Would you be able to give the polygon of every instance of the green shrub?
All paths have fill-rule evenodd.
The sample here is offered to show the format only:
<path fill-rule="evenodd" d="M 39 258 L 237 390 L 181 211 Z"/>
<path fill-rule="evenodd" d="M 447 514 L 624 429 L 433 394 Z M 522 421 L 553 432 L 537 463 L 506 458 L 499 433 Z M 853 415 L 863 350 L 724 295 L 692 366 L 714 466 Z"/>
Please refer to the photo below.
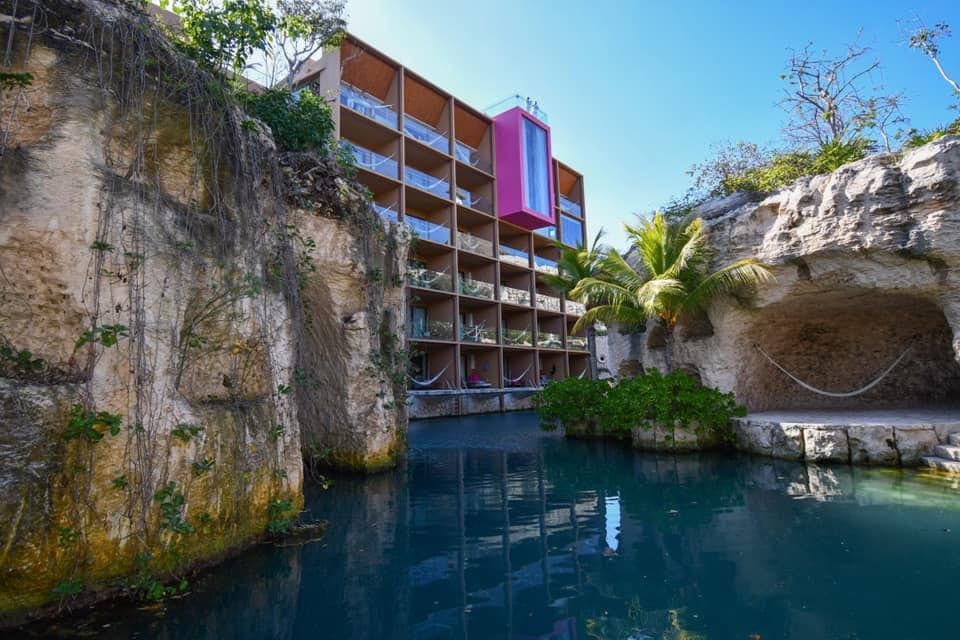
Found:
<path fill-rule="evenodd" d="M 934 129 L 926 131 L 922 131 L 915 129 L 910 130 L 904 143 L 904 148 L 909 149 L 919 147 L 948 135 L 960 135 L 960 118 L 958 118 L 950 123 Z"/>
<path fill-rule="evenodd" d="M 554 430 L 560 425 L 570 425 L 597 420 L 604 396 L 610 389 L 610 384 L 604 380 L 577 379 L 572 377 L 557 381 L 552 381 L 534 395 L 534 407 L 541 421 L 541 426 L 546 430 Z"/>
<path fill-rule="evenodd" d="M 307 89 L 302 89 L 297 96 L 285 88 L 277 87 L 258 93 L 244 93 L 240 95 L 241 102 L 250 114 L 260 119 L 269 126 L 279 149 L 285 151 L 300 151 L 313 150 L 323 152 L 330 147 L 334 130 L 334 125 L 330 107 L 324 100 Z"/>

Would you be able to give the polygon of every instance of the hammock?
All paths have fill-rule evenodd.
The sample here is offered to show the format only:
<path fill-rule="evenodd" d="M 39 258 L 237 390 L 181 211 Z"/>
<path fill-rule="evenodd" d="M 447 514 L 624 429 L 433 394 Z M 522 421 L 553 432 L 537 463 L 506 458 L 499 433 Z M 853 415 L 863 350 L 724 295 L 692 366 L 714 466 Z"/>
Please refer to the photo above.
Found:
<path fill-rule="evenodd" d="M 829 397 L 844 398 L 856 396 L 866 392 L 881 382 L 905 357 L 910 352 L 913 347 L 908 346 L 899 357 L 876 378 L 873 381 L 862 387 L 848 392 L 832 392 L 820 389 L 806 383 L 793 374 L 778 363 L 765 351 L 758 345 L 754 345 L 757 350 L 779 370 L 795 382 L 804 388 L 812 392 Z"/>
<path fill-rule="evenodd" d="M 426 274 L 427 268 L 414 268 L 410 269 L 411 274 L 417 274 L 413 276 L 416 282 L 421 284 L 425 284 L 429 287 L 446 274 L 448 267 L 444 267 L 441 271 L 432 273 L 436 274 L 432 278 L 428 278 Z"/>
<path fill-rule="evenodd" d="M 504 381 L 510 384 L 516 384 L 522 381 L 522 380 L 527 374 L 529 372 L 533 365 L 531 364 L 518 377 L 514 378 L 509 378 L 504 375 Z"/>
<path fill-rule="evenodd" d="M 578 377 L 578 379 L 583 379 L 587 372 L 587 369 L 585 368 Z"/>
<path fill-rule="evenodd" d="M 449 362 L 437 375 L 427 380 L 418 380 L 414 378 L 408 374 L 408 376 L 414 385 L 418 387 L 428 387 L 434 384 L 446 371 L 450 366 Z"/>

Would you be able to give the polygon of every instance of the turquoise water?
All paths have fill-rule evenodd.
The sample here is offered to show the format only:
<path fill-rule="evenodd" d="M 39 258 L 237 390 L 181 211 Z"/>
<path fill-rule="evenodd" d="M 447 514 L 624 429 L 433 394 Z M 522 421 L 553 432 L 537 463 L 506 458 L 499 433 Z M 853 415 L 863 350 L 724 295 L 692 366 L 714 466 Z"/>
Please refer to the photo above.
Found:
<path fill-rule="evenodd" d="M 324 540 L 303 546 L 257 548 L 196 579 L 188 596 L 170 601 L 163 610 L 142 610 L 125 605 L 99 607 L 96 613 L 31 630 L 32 635 L 175 639 L 231 638 L 614 639 L 805 639 L 947 638 L 960 636 L 955 624 L 960 566 L 960 492 L 950 482 L 900 472 L 803 465 L 761 458 L 712 455 L 664 456 L 637 453 L 615 443 L 575 442 L 540 432 L 531 413 L 418 422 L 411 426 L 411 455 L 405 470 L 370 478 L 338 478 L 330 491 L 313 490 L 307 501 L 311 515 L 332 521 Z"/>

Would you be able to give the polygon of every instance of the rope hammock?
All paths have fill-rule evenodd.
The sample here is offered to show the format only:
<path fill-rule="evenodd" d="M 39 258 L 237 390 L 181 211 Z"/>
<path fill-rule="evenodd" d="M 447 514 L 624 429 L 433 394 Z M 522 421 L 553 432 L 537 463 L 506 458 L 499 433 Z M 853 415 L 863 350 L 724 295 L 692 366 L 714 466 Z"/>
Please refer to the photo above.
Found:
<path fill-rule="evenodd" d="M 418 380 L 414 378 L 408 374 L 408 376 L 415 386 L 422 387 L 428 387 L 434 384 L 446 371 L 449 368 L 450 364 L 449 362 L 437 375 L 427 380 Z"/>
<path fill-rule="evenodd" d="M 425 268 L 414 268 L 410 269 L 411 274 L 416 274 L 414 277 L 416 281 L 428 285 L 432 285 L 447 273 L 448 267 L 444 267 L 441 271 L 433 272 L 435 274 L 432 278 L 428 278 L 426 274 L 427 269 Z"/>
<path fill-rule="evenodd" d="M 817 388 L 805 382 L 786 369 L 772 358 L 772 357 L 756 343 L 755 347 L 767 360 L 783 373 L 795 382 L 804 388 L 820 395 L 837 398 L 846 398 L 856 396 L 864 393 L 879 384 L 906 356 L 911 350 L 913 346 L 908 346 L 892 364 L 882 371 L 878 377 L 861 388 L 846 392 L 831 392 Z"/>
<path fill-rule="evenodd" d="M 531 364 L 518 377 L 514 378 L 509 378 L 504 375 L 504 381 L 513 384 L 519 383 L 527 374 L 529 372 L 533 365 Z"/>

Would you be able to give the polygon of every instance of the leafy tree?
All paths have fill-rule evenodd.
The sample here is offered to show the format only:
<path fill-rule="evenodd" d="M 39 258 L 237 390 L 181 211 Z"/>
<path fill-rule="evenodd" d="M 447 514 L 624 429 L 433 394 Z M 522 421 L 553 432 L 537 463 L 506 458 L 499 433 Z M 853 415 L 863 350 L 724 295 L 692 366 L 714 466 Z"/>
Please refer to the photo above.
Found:
<path fill-rule="evenodd" d="M 960 83 L 947 72 L 940 59 L 940 39 L 951 35 L 951 30 L 949 24 L 942 22 L 936 24 L 932 27 L 927 27 L 919 18 L 915 18 L 916 28 L 907 33 L 910 47 L 918 50 L 932 61 L 941 77 L 951 87 L 955 102 L 954 107 L 960 106 Z"/>
<path fill-rule="evenodd" d="M 265 122 L 270 128 L 280 150 L 296 151 L 311 150 L 324 151 L 328 149 L 334 128 L 330 105 L 320 97 L 305 89 L 296 96 L 284 87 L 275 87 L 259 93 L 241 93 L 241 100 L 249 113 Z"/>
<path fill-rule="evenodd" d="M 709 273 L 710 255 L 699 218 L 670 223 L 659 211 L 652 219 L 642 221 L 636 226 L 624 225 L 640 263 L 636 268 L 615 250 L 610 250 L 601 262 L 598 275 L 582 279 L 570 295 L 590 299 L 591 307 L 573 328 L 576 332 L 581 326 L 599 321 L 634 326 L 656 317 L 669 330 L 680 320 L 704 310 L 712 301 L 773 278 L 768 267 L 755 259 L 740 260 Z"/>
<path fill-rule="evenodd" d="M 269 82 L 272 87 L 282 82 L 288 90 L 293 91 L 301 72 L 308 61 L 325 47 L 339 44 L 344 34 L 346 24 L 344 13 L 346 4 L 345 0 L 279 0 L 277 4 L 280 26 L 272 47 L 267 53 L 269 68 Z"/>
<path fill-rule="evenodd" d="M 171 7 L 182 18 L 182 33 L 181 44 L 189 55 L 210 70 L 220 74 L 225 68 L 239 74 L 246 68 L 248 59 L 254 52 L 264 50 L 272 40 L 280 22 L 278 17 L 264 0 L 176 0 Z M 161 7 L 166 8 L 170 0 L 161 0 Z"/>

